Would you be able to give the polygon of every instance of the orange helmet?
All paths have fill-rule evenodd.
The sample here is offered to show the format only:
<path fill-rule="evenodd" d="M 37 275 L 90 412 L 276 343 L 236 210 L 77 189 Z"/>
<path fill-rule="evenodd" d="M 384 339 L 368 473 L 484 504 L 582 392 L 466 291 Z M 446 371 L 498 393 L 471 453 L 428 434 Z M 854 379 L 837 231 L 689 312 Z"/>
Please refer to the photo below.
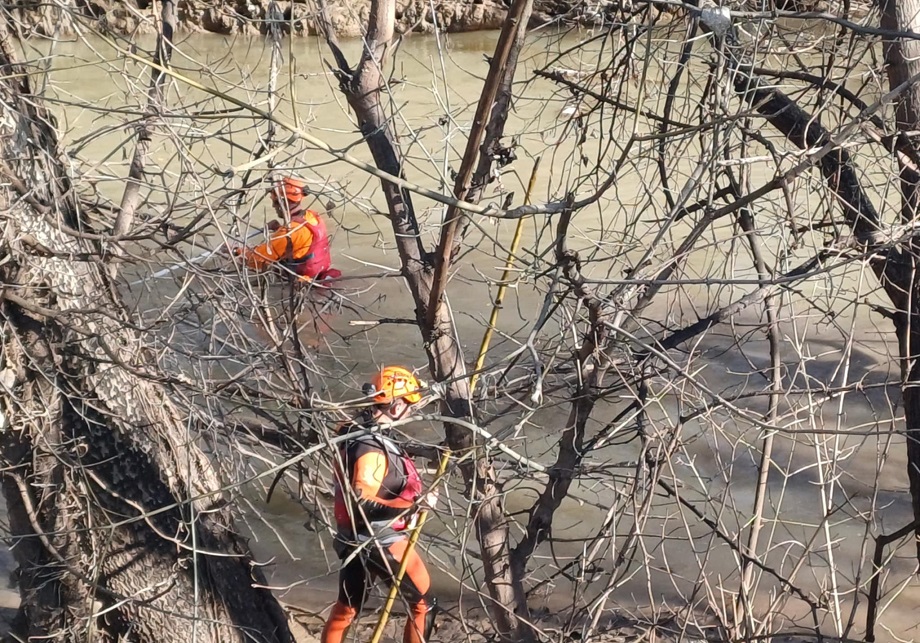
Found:
<path fill-rule="evenodd" d="M 377 404 L 391 404 L 395 399 L 402 398 L 411 404 L 418 403 L 422 397 L 420 393 L 422 386 L 413 374 L 405 368 L 397 366 L 388 366 L 381 369 L 372 379 L 367 388 L 368 394 L 375 393 L 373 400 Z"/>
<path fill-rule="evenodd" d="M 282 195 L 287 201 L 295 204 L 299 203 L 304 199 L 306 183 L 303 181 L 289 177 L 283 177 L 280 181 L 276 181 L 270 190 L 272 201 L 277 202 Z"/>

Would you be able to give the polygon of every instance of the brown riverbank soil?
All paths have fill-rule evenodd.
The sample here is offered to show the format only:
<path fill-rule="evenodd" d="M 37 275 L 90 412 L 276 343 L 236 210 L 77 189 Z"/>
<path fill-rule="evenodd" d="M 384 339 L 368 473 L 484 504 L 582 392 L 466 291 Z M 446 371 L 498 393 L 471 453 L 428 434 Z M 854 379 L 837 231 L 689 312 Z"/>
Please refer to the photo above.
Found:
<path fill-rule="evenodd" d="M 156 12 L 160 4 L 149 0 L 66 0 L 56 3 L 37 3 L 30 0 L 11 2 L 12 14 L 20 32 L 47 35 L 63 35 L 88 26 L 127 36 L 157 32 Z M 505 0 L 397 0 L 397 29 L 401 32 L 431 33 L 436 30 L 451 33 L 499 29 L 506 14 Z M 257 35 L 267 33 L 269 0 L 178 0 L 179 31 L 184 33 L 207 32 L 229 35 Z M 532 25 L 563 24 L 602 25 L 619 7 L 617 0 L 535 0 Z M 371 0 L 328 0 L 329 14 L 333 27 L 341 37 L 360 37 L 367 21 Z M 302 36 L 316 35 L 315 3 L 300 0 L 277 2 L 279 25 L 283 32 Z M 833 12 L 839 0 L 775 0 L 777 9 Z M 660 6 L 662 14 L 675 10 L 673 5 Z"/>

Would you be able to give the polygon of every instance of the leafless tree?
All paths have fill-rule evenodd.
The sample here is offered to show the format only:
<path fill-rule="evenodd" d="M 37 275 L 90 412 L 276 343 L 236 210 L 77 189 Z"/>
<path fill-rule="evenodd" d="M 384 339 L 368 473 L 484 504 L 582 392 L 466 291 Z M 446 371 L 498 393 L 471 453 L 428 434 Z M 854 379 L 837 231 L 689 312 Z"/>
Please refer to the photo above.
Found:
<path fill-rule="evenodd" d="M 143 176 L 151 138 L 150 129 L 163 101 L 163 87 L 166 75 L 157 67 L 167 66 L 171 57 L 173 35 L 177 25 L 177 8 L 175 2 L 167 0 L 162 3 L 160 32 L 158 37 L 148 93 L 148 108 L 151 112 L 150 117 L 143 120 L 138 130 L 137 142 L 119 212 L 112 229 L 113 236 L 123 236 L 131 229 L 135 213 L 140 200 L 140 183 Z"/>
<path fill-rule="evenodd" d="M 66 591 L 53 593 L 72 627 L 120 627 L 107 608 L 132 593 L 101 562 L 110 534 L 175 545 L 168 560 L 202 572 L 149 577 L 143 591 L 154 593 L 160 578 L 176 583 L 137 614 L 172 600 L 184 628 L 240 619 L 233 604 L 202 617 L 195 586 L 223 597 L 214 569 L 235 569 L 256 631 L 285 637 L 284 617 L 264 586 L 282 594 L 303 582 L 269 566 L 270 581 L 242 582 L 250 554 L 230 526 L 231 509 L 271 557 L 308 560 L 312 575 L 335 571 L 335 558 L 286 539 L 286 517 L 264 512 L 263 493 L 295 500 L 318 544 L 329 531 L 329 453 L 335 425 L 365 401 L 357 392 L 367 370 L 391 359 L 421 368 L 442 404 L 404 429 L 418 455 L 436 457 L 441 430 L 455 458 L 447 505 L 422 537 L 432 567 L 450 588 L 445 640 L 476 640 L 494 630 L 507 640 L 603 640 L 605 631 L 741 641 L 786 635 L 849 641 L 905 631 L 916 600 L 915 564 L 895 554 L 920 521 L 916 442 L 915 277 L 916 106 L 915 19 L 910 5 L 833 5 L 820 12 L 788 6 L 629 3 L 575 7 L 582 28 L 560 31 L 541 28 L 542 11 L 525 0 L 510 3 L 504 28 L 457 63 L 466 40 L 445 38 L 435 9 L 421 17 L 436 33 L 423 43 L 396 32 L 398 4 L 373 0 L 363 40 L 339 42 L 325 10 L 310 17 L 322 28 L 325 50 L 293 41 L 281 52 L 278 2 L 264 15 L 269 42 L 243 40 L 206 55 L 193 37 L 173 45 L 183 64 L 165 67 L 127 37 L 93 34 L 94 24 L 75 13 L 69 18 L 92 65 L 117 79 L 140 70 L 177 88 L 159 107 L 133 217 L 117 233 L 118 198 L 131 169 L 114 156 L 92 157 L 89 142 L 112 140 L 150 122 L 151 89 L 123 82 L 116 107 L 64 92 L 48 69 L 50 109 L 93 110 L 98 120 L 60 129 L 69 146 L 66 166 L 33 82 L 6 72 L 3 105 L 42 135 L 4 141 L 7 211 L 4 307 L 4 353 L 6 494 L 27 617 L 42 613 L 48 574 Z M 335 223 L 336 258 L 355 270 L 330 293 L 218 258 L 213 249 L 261 235 L 262 171 L 302 173 Z M 470 368 L 506 258 L 514 267 L 492 345 L 475 375 Z M 132 453 L 163 486 L 160 494 L 128 495 L 114 453 Z M 520 249 L 509 258 L 510 225 L 522 221 Z M 523 194 L 536 157 L 541 159 L 536 193 Z"/>

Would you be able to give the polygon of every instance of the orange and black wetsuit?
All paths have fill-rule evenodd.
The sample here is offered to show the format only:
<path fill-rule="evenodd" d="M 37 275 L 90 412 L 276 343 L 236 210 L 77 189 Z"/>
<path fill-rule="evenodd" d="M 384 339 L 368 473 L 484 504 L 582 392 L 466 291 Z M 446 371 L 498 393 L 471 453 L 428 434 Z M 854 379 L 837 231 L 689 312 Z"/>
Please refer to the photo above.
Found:
<path fill-rule="evenodd" d="M 390 439 L 378 434 L 358 436 L 341 444 L 337 466 L 335 512 L 337 531 L 335 549 L 341 560 L 345 560 L 360 547 L 360 552 L 340 570 L 338 598 L 322 633 L 321 643 L 341 643 L 350 624 L 362 608 L 369 589 L 375 579 L 382 578 L 392 584 L 407 548 L 409 514 L 421 492 L 421 481 L 409 456 Z M 425 564 L 414 548 L 399 590 L 410 610 L 403 636 L 404 643 L 422 643 L 425 639 L 430 612 L 435 602 L 429 595 L 430 579 Z M 373 421 L 366 416 L 362 424 L 351 423 L 340 429 L 340 434 L 367 427 Z"/>

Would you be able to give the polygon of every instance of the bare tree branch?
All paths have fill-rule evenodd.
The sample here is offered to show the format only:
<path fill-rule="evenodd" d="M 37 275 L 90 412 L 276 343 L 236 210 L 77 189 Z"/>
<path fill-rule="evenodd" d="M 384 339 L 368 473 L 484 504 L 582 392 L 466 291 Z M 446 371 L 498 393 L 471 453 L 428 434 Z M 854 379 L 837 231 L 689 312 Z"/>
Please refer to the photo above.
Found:
<path fill-rule="evenodd" d="M 140 191 L 152 140 L 153 130 L 158 117 L 162 111 L 166 76 L 158 67 L 168 67 L 172 53 L 174 32 L 177 26 L 178 14 L 175 0 L 161 0 L 161 11 L 160 30 L 157 40 L 147 97 L 146 115 L 137 127 L 137 141 L 117 216 L 112 226 L 112 235 L 116 237 L 126 235 L 132 227 L 136 210 L 140 203 Z"/>

